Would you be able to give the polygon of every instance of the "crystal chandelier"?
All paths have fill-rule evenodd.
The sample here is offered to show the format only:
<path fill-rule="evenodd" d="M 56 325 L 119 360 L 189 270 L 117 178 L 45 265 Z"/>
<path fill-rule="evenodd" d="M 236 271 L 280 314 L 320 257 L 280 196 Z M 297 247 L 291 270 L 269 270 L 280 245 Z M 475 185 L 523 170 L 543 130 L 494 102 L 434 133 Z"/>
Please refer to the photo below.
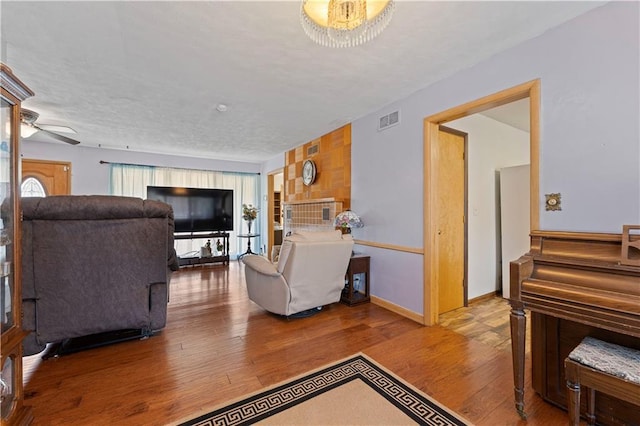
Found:
<path fill-rule="evenodd" d="M 335 47 L 347 47 L 356 46 L 371 40 L 381 33 L 390 21 L 395 7 L 394 0 L 303 0 L 301 8 L 301 22 L 306 34 L 314 41 L 324 46 Z"/>

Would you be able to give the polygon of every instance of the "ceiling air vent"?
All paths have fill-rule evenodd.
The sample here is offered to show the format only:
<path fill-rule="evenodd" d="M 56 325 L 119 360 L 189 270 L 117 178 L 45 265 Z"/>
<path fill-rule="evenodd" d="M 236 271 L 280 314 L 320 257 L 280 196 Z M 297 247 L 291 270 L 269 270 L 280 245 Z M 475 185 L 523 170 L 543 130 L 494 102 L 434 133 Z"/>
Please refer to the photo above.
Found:
<path fill-rule="evenodd" d="M 395 111 L 387 115 L 380 117 L 379 122 L 378 130 L 380 131 L 388 128 L 398 124 L 400 120 L 399 119 L 399 111 Z"/>
<path fill-rule="evenodd" d="M 307 148 L 307 156 L 310 156 L 317 153 L 319 148 L 319 146 L 318 144 L 314 144 Z"/>

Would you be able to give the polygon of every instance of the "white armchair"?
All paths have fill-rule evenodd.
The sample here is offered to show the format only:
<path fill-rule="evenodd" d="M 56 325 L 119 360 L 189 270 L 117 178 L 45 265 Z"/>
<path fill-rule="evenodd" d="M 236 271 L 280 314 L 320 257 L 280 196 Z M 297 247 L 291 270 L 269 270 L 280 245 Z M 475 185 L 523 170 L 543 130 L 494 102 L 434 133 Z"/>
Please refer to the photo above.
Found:
<path fill-rule="evenodd" d="M 263 256 L 253 255 L 244 256 L 242 260 L 245 265 L 245 274 L 249 298 L 267 311 L 282 315 L 288 316 L 339 301 L 345 284 L 345 276 L 354 243 L 351 235 L 344 235 L 337 231 L 302 232 L 286 237 L 283 242 L 277 263 L 273 263 Z"/>

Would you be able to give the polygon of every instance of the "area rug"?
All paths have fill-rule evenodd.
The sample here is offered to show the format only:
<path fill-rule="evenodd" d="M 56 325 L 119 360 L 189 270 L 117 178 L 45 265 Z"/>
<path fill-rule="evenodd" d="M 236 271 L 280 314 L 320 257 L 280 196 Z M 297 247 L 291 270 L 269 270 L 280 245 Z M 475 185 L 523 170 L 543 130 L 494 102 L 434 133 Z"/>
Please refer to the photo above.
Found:
<path fill-rule="evenodd" d="M 263 390 L 185 422 L 179 425 L 247 425 L 251 424 L 272 425 L 400 425 L 413 424 L 445 426 L 450 425 L 470 425 L 471 423 L 441 405 L 361 353 Z"/>

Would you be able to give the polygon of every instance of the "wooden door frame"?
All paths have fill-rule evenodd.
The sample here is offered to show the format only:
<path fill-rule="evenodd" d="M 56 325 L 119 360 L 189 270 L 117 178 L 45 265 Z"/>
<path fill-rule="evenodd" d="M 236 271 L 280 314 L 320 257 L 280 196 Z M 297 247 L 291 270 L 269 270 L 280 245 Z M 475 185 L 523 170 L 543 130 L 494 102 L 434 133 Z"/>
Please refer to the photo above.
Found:
<path fill-rule="evenodd" d="M 530 230 L 539 230 L 539 157 L 540 135 L 540 80 L 536 79 L 455 107 L 424 118 L 424 213 L 423 236 L 425 257 L 423 263 L 424 314 L 423 319 L 425 325 L 434 325 L 438 323 L 438 285 L 435 275 L 435 266 L 436 259 L 434 253 L 436 229 L 437 205 L 434 201 L 434 192 L 431 185 L 435 180 L 433 164 L 437 161 L 433 151 L 438 138 L 439 125 L 522 99 L 529 98 L 530 120 Z"/>
<path fill-rule="evenodd" d="M 274 197 L 273 195 L 275 191 L 274 184 L 274 176 L 280 173 L 284 173 L 284 168 L 280 168 L 267 173 L 267 222 L 267 240 L 268 242 L 266 255 L 269 259 L 272 251 L 274 236 L 274 214 L 273 214 L 275 205 L 274 204 Z"/>

